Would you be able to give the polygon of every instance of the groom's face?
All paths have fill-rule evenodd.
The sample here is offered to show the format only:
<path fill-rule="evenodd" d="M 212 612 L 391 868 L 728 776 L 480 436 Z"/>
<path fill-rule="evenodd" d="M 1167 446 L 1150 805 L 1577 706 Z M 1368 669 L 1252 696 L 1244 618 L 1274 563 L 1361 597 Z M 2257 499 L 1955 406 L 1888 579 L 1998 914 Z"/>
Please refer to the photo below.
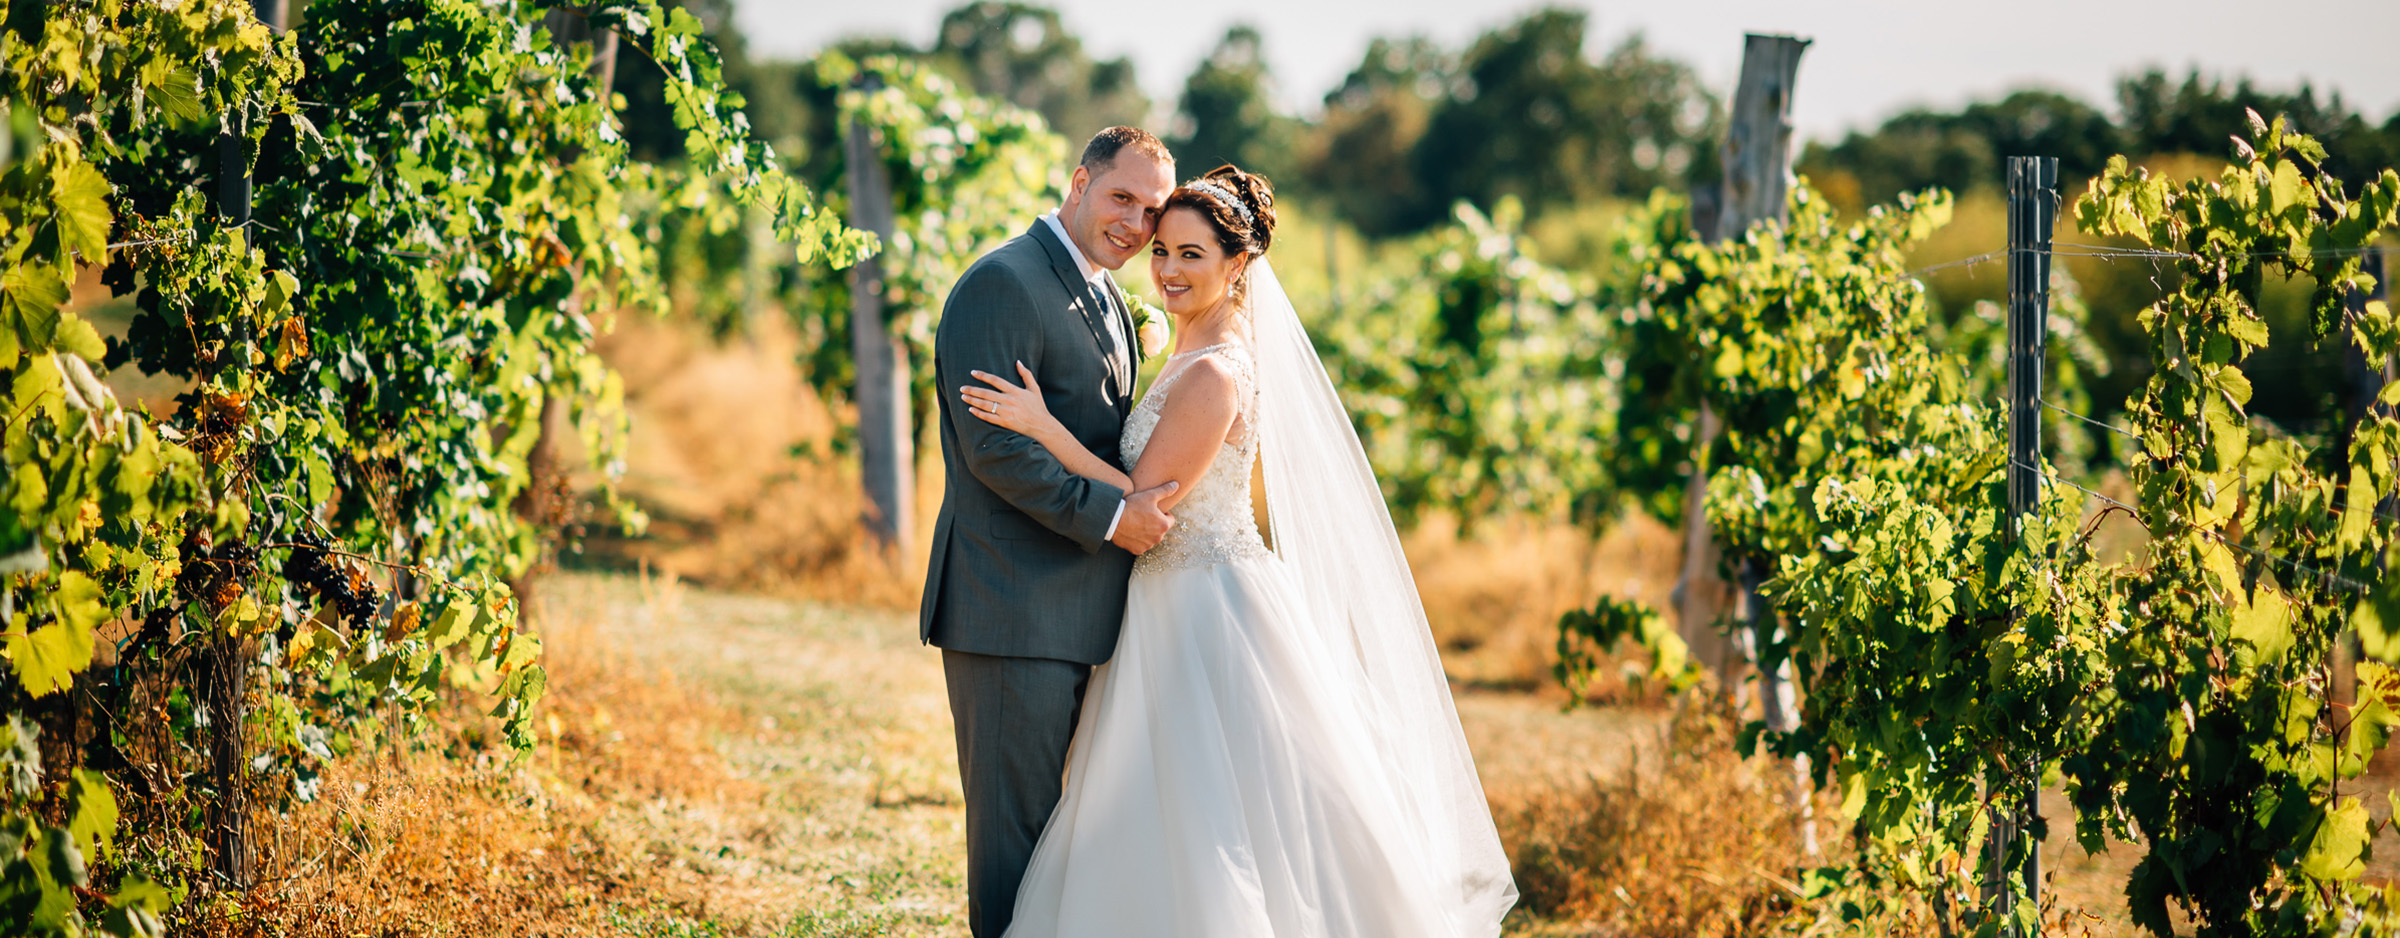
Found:
<path fill-rule="evenodd" d="M 1077 166 L 1067 195 L 1060 217 L 1082 253 L 1095 265 L 1113 271 L 1147 248 L 1161 208 L 1173 188 L 1173 163 L 1127 148 L 1095 176 L 1088 167 Z"/>

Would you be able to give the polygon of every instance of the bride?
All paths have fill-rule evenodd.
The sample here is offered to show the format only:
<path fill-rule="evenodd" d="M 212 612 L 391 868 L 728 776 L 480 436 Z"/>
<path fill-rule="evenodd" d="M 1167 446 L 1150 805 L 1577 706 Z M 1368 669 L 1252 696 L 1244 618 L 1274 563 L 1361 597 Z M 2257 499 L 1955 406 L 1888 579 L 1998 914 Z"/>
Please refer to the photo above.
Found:
<path fill-rule="evenodd" d="M 1065 793 L 1040 838 L 1017 897 L 1011 936 L 1310 936 L 1374 938 L 1495 936 L 1516 895 L 1403 554 L 1361 446 L 1292 306 L 1265 259 L 1276 219 L 1268 181 L 1226 165 L 1174 191 L 1165 202 L 1152 251 L 1153 282 L 1176 323 L 1177 348 L 1122 429 L 1130 475 L 1088 451 L 1047 412 L 1040 387 L 1020 364 L 1022 385 L 976 371 L 989 386 L 960 389 L 980 417 L 1040 442 L 1072 472 L 1133 492 L 1177 480 L 1177 525 L 1134 565 L 1121 641 L 1112 660 L 1095 671 L 1069 755 Z M 1272 550 L 1259 531 L 1251 503 L 1252 466 L 1262 469 Z"/>

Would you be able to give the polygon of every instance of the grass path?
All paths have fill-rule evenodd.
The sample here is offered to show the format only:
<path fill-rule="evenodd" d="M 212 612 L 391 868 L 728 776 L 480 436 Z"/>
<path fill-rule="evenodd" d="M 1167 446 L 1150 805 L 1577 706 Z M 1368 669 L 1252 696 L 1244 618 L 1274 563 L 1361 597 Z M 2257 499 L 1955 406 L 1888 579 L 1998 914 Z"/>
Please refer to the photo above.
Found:
<path fill-rule="evenodd" d="M 577 574 L 563 577 L 548 589 L 555 623 L 547 640 L 562 654 L 602 660 L 605 667 L 653 672 L 700 695 L 690 726 L 722 760 L 727 780 L 696 795 L 619 800 L 603 821 L 611 839 L 644 842 L 650 859 L 701 899 L 623 918 L 628 931 L 658 934 L 776 934 L 802 936 L 965 935 L 962 812 L 938 654 L 917 642 L 913 615 L 717 593 L 626 577 Z M 1462 694 L 1459 709 L 1492 791 L 1607 770 L 1655 736 L 1654 716 L 1603 709 L 1563 714 L 1551 703 L 1524 694 Z"/>

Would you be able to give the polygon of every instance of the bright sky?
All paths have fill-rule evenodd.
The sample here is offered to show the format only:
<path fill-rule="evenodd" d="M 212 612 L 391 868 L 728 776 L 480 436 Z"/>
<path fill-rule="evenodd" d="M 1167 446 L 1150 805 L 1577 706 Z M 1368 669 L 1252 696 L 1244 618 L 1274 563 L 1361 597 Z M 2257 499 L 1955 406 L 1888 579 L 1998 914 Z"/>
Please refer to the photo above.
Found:
<path fill-rule="evenodd" d="M 2040 85 L 2071 92 L 2114 112 L 2113 82 L 2121 74 L 2155 64 L 2179 78 L 2186 67 L 2251 76 L 2268 87 L 2288 88 L 2308 79 L 2323 93 L 2332 88 L 2378 124 L 2400 106 L 2400 2 L 2389 0 L 2024 0 L 1972 3 L 1951 0 L 1675 0 L 1639 4 L 1614 0 L 1555 0 L 1591 11 L 1594 56 L 1637 30 L 1663 51 L 1695 65 L 1725 95 L 1737 75 L 1743 32 L 1786 32 L 1815 40 L 1802 61 L 1794 113 L 1803 137 L 1826 139 L 1918 104 L 1946 107 L 2021 86 Z M 1183 81 L 1230 25 L 1247 21 L 1261 30 L 1281 98 L 1295 110 L 1313 114 L 1325 93 L 1356 65 L 1371 37 L 1425 34 L 1452 50 L 1542 4 L 1533 0 L 1224 0 L 1175 4 L 1093 0 L 1048 0 L 1097 58 L 1128 56 L 1149 94 L 1170 106 Z M 737 0 L 739 21 L 759 57 L 797 59 L 839 38 L 880 34 L 929 45 L 943 13 L 963 0 Z"/>

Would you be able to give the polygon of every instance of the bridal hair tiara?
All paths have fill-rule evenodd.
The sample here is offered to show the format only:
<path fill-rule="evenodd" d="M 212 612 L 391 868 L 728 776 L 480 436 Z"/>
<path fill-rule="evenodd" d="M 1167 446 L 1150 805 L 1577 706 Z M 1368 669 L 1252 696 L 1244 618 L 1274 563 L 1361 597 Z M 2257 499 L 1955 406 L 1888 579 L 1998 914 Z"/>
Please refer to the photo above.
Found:
<path fill-rule="evenodd" d="M 1257 221 L 1249 207 L 1230 190 L 1210 180 L 1203 180 L 1189 184 L 1186 188 L 1205 193 L 1231 208 L 1241 217 L 1246 226 L 1253 229 L 1257 228 Z"/>

